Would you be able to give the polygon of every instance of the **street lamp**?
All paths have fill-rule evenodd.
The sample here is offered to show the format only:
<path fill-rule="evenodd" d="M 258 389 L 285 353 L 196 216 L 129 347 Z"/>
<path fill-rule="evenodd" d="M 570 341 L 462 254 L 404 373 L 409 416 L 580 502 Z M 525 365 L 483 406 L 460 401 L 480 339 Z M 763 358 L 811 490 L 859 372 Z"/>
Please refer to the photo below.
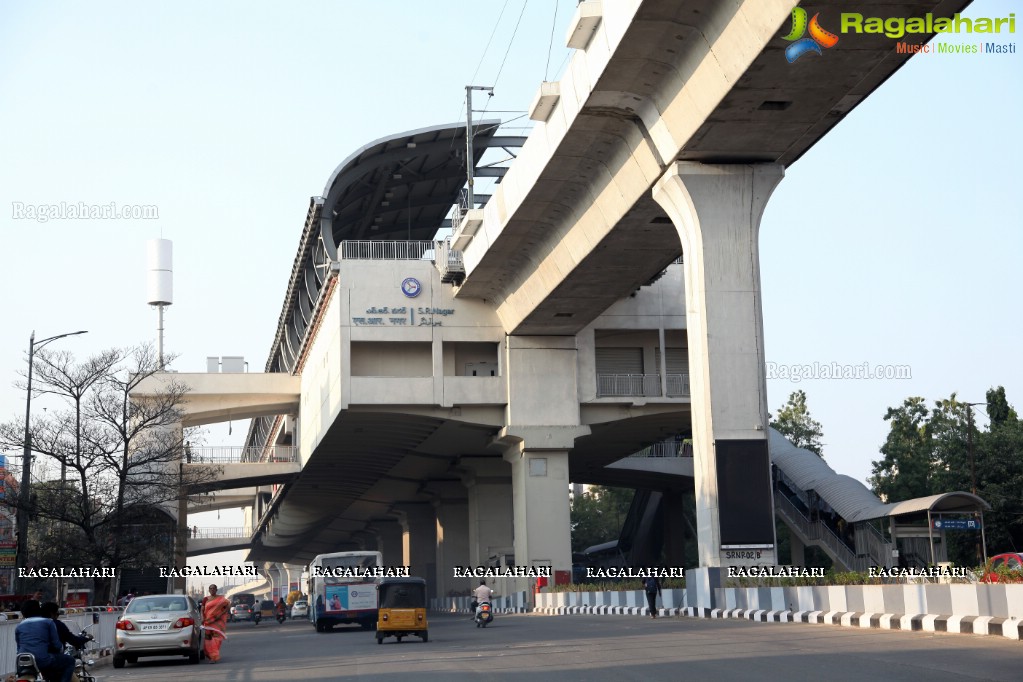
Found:
<path fill-rule="evenodd" d="M 973 445 L 973 406 L 987 405 L 987 402 L 974 402 L 970 403 L 964 403 L 967 409 L 968 422 L 967 427 L 967 439 L 968 455 L 970 460 L 971 480 L 971 492 L 975 497 L 977 492 L 976 483 L 975 461 Z M 979 562 L 982 557 L 981 544 L 979 543 L 975 545 L 975 552 L 976 558 Z M 986 564 L 986 542 L 985 540 L 983 550 L 984 561 Z M 983 527 L 981 528 L 982 538 L 984 532 Z"/>
<path fill-rule="evenodd" d="M 976 478 L 972 431 L 973 431 L 973 413 L 972 406 L 986 405 L 986 402 L 974 402 L 972 403 L 961 403 L 967 407 L 968 424 L 967 439 L 968 455 L 970 460 L 971 474 L 971 490 L 972 494 L 976 495 Z"/>
<path fill-rule="evenodd" d="M 25 565 L 29 516 L 28 512 L 31 463 L 31 446 L 30 417 L 32 390 L 32 374 L 34 354 L 37 348 L 41 348 L 51 342 L 66 337 L 88 333 L 84 330 L 53 336 L 36 342 L 34 332 L 30 336 L 28 359 L 26 414 L 24 436 L 22 470 L 17 519 L 17 529 L 18 529 L 15 579 L 19 587 L 21 586 L 20 570 Z"/>

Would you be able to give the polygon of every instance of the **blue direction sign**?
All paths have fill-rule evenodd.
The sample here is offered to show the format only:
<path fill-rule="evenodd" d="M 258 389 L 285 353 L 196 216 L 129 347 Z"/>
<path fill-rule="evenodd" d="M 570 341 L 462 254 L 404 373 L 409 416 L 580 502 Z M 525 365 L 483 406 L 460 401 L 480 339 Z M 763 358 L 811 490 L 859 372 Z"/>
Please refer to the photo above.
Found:
<path fill-rule="evenodd" d="M 954 518 L 954 519 L 939 518 L 933 520 L 933 527 L 937 530 L 978 530 L 982 527 L 979 519 Z"/>

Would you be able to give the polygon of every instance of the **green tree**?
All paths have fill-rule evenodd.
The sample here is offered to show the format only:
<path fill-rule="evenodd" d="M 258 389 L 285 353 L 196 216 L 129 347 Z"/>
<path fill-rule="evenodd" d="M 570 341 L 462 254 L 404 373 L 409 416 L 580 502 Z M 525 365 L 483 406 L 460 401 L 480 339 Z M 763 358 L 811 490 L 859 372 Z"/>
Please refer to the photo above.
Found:
<path fill-rule="evenodd" d="M 808 449 L 823 458 L 823 445 L 821 441 L 823 434 L 821 424 L 811 418 L 807 405 L 807 398 L 804 391 L 798 390 L 790 395 L 788 401 L 778 412 L 777 419 L 770 419 L 770 426 L 786 436 L 788 440 L 798 447 Z"/>
<path fill-rule="evenodd" d="M 987 391 L 989 430 L 979 434 L 978 442 L 974 445 L 977 464 L 978 494 L 990 504 L 992 509 L 985 513 L 985 533 L 988 546 L 992 553 L 1023 549 L 1023 422 L 1006 400 L 1004 387 Z"/>
<path fill-rule="evenodd" d="M 912 397 L 905 400 L 902 406 L 888 409 L 884 419 L 890 423 L 890 432 L 881 448 L 883 459 L 872 462 L 871 487 L 878 496 L 887 501 L 898 501 L 932 494 L 932 448 L 930 431 L 928 422 L 929 412 L 922 397 Z"/>
<path fill-rule="evenodd" d="M 572 536 L 572 552 L 580 552 L 591 546 L 618 539 L 634 495 L 634 491 L 630 489 L 599 486 L 592 486 L 588 491 L 573 498 L 571 510 Z"/>

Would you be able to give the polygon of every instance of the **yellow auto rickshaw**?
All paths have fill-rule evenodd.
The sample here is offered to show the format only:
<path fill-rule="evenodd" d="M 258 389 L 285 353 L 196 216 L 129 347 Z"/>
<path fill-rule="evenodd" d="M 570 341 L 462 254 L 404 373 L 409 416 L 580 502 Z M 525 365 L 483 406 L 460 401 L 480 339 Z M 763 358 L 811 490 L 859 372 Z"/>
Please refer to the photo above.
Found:
<path fill-rule="evenodd" d="M 378 617 L 376 635 L 377 643 L 381 645 L 386 637 L 395 636 L 399 644 L 404 636 L 417 635 L 424 643 L 428 641 L 428 624 L 426 612 L 427 599 L 425 579 L 416 577 L 407 578 L 384 578 L 378 585 Z"/>
<path fill-rule="evenodd" d="M 263 601 L 258 601 L 254 608 L 258 609 L 261 620 L 265 620 L 269 621 L 274 619 L 276 615 L 276 603 L 271 600 L 261 600 Z"/>

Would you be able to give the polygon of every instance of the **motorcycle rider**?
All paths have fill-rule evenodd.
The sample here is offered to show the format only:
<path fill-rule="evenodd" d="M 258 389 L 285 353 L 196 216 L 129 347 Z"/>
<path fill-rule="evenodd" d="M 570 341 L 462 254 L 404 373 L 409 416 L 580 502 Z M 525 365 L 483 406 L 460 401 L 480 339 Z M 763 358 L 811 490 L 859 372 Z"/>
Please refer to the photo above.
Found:
<path fill-rule="evenodd" d="M 43 618 L 49 618 L 54 621 L 57 629 L 59 638 L 62 644 L 69 644 L 77 649 L 84 648 L 85 644 L 95 638 L 89 636 L 81 637 L 72 633 L 65 623 L 59 620 L 59 605 L 54 602 L 46 602 L 41 605 L 41 610 Z"/>
<path fill-rule="evenodd" d="M 75 662 L 72 657 L 62 653 L 62 647 L 54 621 L 43 617 L 39 601 L 32 599 L 24 601 L 21 610 L 24 619 L 15 629 L 17 653 L 30 653 L 34 655 L 38 667 L 46 678 L 55 682 L 70 682 L 74 671 Z"/>
<path fill-rule="evenodd" d="M 286 618 L 287 609 L 285 599 L 284 597 L 281 597 L 279 602 L 276 607 L 277 617 L 279 621 L 283 622 Z"/>
<path fill-rule="evenodd" d="M 491 588 L 487 586 L 485 578 L 480 578 L 480 584 L 474 591 L 474 596 L 475 598 L 472 604 L 473 617 L 475 620 L 475 614 L 481 602 L 491 602 L 493 592 Z"/>

